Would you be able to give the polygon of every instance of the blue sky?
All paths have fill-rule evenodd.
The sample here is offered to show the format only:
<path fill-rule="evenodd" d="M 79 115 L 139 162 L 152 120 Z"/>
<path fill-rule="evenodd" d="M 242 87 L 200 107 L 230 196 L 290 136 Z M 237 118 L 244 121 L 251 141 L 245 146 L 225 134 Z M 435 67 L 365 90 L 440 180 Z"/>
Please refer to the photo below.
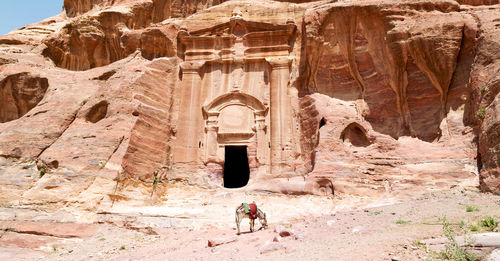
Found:
<path fill-rule="evenodd" d="M 49 17 L 56 15 L 62 11 L 63 0 L 0 0 L 0 35 L 3 35 L 13 30 L 32 23 L 37 22 Z"/>

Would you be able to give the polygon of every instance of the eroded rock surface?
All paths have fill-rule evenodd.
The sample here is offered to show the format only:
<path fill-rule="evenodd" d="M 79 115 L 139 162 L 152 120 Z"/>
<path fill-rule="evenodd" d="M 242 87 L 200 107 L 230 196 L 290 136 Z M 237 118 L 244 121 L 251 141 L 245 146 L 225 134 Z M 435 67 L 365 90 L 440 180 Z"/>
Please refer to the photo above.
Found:
<path fill-rule="evenodd" d="M 163 189 L 155 190 L 158 184 L 223 189 L 227 150 L 240 151 L 248 171 L 248 184 L 244 189 L 297 195 L 310 194 L 325 196 L 342 194 L 377 196 L 420 193 L 424 190 L 445 189 L 457 186 L 477 186 L 477 177 L 483 190 L 500 193 L 499 148 L 499 53 L 500 7 L 493 1 L 414 0 L 410 1 L 262 1 L 65 0 L 62 14 L 19 29 L 0 37 L 0 182 L 1 204 L 57 204 L 62 201 L 84 208 L 95 210 L 118 201 L 161 196 Z"/>
<path fill-rule="evenodd" d="M 17 74 L 9 75 L 0 81 L 0 123 L 2 123 L 17 119 L 23 116 L 38 104 L 43 98 L 48 86 L 48 79 L 30 75 L 29 73 L 19 73 Z"/>

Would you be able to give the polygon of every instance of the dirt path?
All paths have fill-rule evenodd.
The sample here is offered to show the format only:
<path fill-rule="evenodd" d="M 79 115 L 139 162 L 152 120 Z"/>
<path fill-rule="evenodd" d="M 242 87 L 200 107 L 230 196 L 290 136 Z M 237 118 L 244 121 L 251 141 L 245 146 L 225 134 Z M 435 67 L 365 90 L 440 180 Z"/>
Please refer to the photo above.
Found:
<path fill-rule="evenodd" d="M 298 198 L 299 205 L 290 205 L 294 197 L 278 197 L 267 201 L 263 199 L 264 210 L 269 213 L 269 229 L 236 236 L 233 211 L 227 209 L 234 209 L 234 204 L 226 206 L 228 195 L 225 196 L 226 200 L 214 200 L 208 204 L 212 207 L 212 219 L 196 219 L 190 223 L 182 223 L 178 226 L 155 227 L 150 229 L 134 227 L 130 225 L 118 226 L 105 223 L 82 228 L 76 232 L 69 233 L 67 228 L 55 225 L 54 232 L 36 233 L 27 229 L 28 225 L 24 223 L 18 223 L 17 232 L 5 228 L 0 239 L 0 259 L 5 260 L 199 260 L 388 260 L 420 260 L 431 256 L 421 247 L 416 247 L 416 242 L 427 238 L 442 237 L 441 217 L 446 216 L 450 223 L 457 224 L 463 221 L 466 228 L 474 224 L 484 216 L 488 215 L 500 220 L 500 197 L 471 191 L 461 191 L 457 189 L 449 192 L 435 192 L 404 200 L 399 203 L 387 205 L 388 199 L 370 203 L 363 208 L 353 208 L 353 199 L 344 199 L 344 208 L 326 208 L 325 213 L 320 213 L 317 199 Z M 283 213 L 284 218 L 278 218 L 280 211 L 287 211 L 290 206 L 299 209 L 287 214 Z M 305 210 L 318 209 L 317 213 L 301 213 L 301 205 Z M 246 220 L 242 222 L 242 231 L 248 231 L 249 226 Z M 208 240 L 224 244 L 213 247 L 208 246 Z M 477 210 L 466 213 L 466 206 L 475 206 Z M 236 201 L 240 201 L 239 196 L 233 195 Z M 306 206 L 307 201 L 314 206 Z M 194 214 L 197 209 L 190 209 Z"/>

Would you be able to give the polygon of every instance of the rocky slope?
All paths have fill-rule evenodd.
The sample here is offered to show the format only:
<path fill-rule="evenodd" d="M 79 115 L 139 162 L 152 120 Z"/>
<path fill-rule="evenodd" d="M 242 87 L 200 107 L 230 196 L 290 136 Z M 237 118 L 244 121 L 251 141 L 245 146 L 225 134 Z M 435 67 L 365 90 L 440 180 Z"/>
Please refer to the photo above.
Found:
<path fill-rule="evenodd" d="M 59 15 L 14 31 L 0 38 L 0 204 L 75 204 L 91 210 L 118 199 L 148 198 L 159 180 L 164 185 L 178 183 L 205 186 L 197 177 L 186 178 L 171 170 L 172 144 L 178 132 L 175 94 L 181 89 L 180 68 L 184 53 L 177 37 L 181 29 L 192 32 L 229 21 L 234 10 L 239 10 L 246 21 L 281 25 L 293 21 L 297 29 L 290 45 L 290 86 L 298 91 L 299 116 L 300 152 L 296 157 L 296 170 L 248 186 L 249 190 L 297 194 L 330 195 L 334 193 L 377 197 L 391 194 L 418 193 L 422 191 L 479 184 L 484 191 L 500 192 L 500 55 L 500 6 L 494 1 L 413 0 L 409 1 L 277 1 L 119 0 L 64 0 L 64 11 Z"/>

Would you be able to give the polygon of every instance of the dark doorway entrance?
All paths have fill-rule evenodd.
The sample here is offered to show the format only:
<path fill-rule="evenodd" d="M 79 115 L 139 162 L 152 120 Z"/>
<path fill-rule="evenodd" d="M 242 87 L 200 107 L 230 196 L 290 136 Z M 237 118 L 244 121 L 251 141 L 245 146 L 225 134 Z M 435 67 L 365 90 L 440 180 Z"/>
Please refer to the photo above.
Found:
<path fill-rule="evenodd" d="M 224 179 L 224 187 L 229 188 L 239 188 L 244 186 L 248 184 L 249 178 L 249 166 L 246 146 L 225 146 L 225 154 L 224 171 L 223 175 Z"/>

